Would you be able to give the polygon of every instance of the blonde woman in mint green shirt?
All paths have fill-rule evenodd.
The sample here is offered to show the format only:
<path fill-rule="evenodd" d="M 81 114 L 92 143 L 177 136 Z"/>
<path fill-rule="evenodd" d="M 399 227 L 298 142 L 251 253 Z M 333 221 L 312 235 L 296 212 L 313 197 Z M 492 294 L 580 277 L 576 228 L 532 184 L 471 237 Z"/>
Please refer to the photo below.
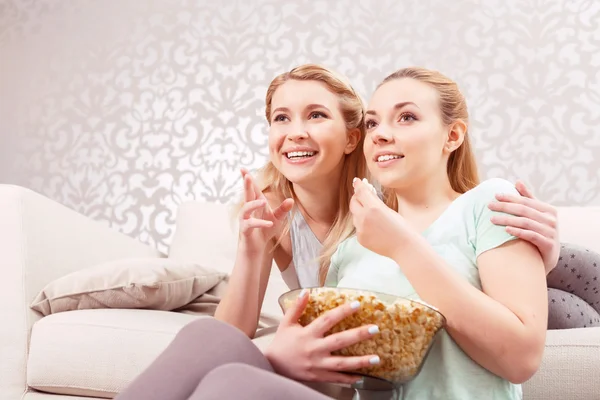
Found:
<path fill-rule="evenodd" d="M 544 265 L 538 250 L 531 244 L 508 234 L 504 228 L 490 222 L 502 215 L 488 207 L 497 193 L 516 193 L 513 185 L 501 179 L 491 179 L 478 184 L 477 170 L 468 135 L 468 115 L 465 100 L 454 82 L 437 72 L 419 68 L 408 68 L 387 77 L 372 96 L 367 112 L 364 150 L 370 172 L 383 188 L 384 202 L 361 180 L 354 182 L 355 194 L 350 204 L 357 235 L 342 243 L 332 258 L 325 285 L 369 289 L 423 300 L 439 309 L 447 318 L 447 327 L 435 344 L 420 374 L 403 388 L 403 398 L 410 400 L 452 399 L 459 400 L 498 400 L 522 398 L 521 384 L 530 378 L 539 367 L 544 347 L 548 308 Z"/>

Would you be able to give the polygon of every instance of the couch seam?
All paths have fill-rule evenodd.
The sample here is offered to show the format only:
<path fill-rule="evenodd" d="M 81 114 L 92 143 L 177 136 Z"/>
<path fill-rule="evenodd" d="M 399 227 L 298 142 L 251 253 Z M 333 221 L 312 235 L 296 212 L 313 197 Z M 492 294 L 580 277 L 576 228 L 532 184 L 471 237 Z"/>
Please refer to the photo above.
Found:
<path fill-rule="evenodd" d="M 43 388 L 67 388 L 74 389 L 89 390 L 101 393 L 112 394 L 117 394 L 118 392 L 109 391 L 102 389 L 95 388 L 89 387 L 78 386 L 67 384 L 62 385 L 46 384 L 41 384 L 36 386 Z M 57 393 L 50 393 L 53 395 L 61 395 L 63 394 Z M 35 389 L 38 390 L 43 390 L 41 389 Z"/>

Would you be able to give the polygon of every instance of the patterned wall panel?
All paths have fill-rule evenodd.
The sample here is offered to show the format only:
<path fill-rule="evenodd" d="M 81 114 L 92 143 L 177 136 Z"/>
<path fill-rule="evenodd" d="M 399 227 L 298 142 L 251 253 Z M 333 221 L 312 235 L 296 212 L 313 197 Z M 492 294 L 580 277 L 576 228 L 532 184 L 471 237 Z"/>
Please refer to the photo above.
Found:
<path fill-rule="evenodd" d="M 420 65 L 441 70 L 458 81 L 468 99 L 472 118 L 472 130 L 483 175 L 526 180 L 540 197 L 555 204 L 600 205 L 600 2 L 585 0 L 524 1 L 366 0 L 243 1 L 125 0 L 0 0 L 0 181 L 24 185 L 165 251 L 172 236 L 177 205 L 189 199 L 231 202 L 239 189 L 239 166 L 257 168 L 267 160 L 264 96 L 269 81 L 277 74 L 303 62 L 320 62 L 345 74 L 365 99 L 384 76 L 403 66 Z"/>

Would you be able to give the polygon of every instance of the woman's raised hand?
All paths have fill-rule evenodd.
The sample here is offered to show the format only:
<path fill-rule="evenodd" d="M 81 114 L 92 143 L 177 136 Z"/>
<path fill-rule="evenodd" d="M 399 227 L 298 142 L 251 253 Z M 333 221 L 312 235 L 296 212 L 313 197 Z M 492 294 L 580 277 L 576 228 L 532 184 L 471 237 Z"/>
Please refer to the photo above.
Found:
<path fill-rule="evenodd" d="M 276 208 L 272 209 L 266 197 L 259 189 L 251 175 L 247 170 L 243 169 L 241 171 L 244 182 L 244 203 L 241 209 L 240 216 L 240 237 L 247 250 L 254 251 L 263 251 L 271 239 L 276 236 L 281 229 L 286 216 L 292 208 L 294 203 L 292 199 L 286 199 Z"/>

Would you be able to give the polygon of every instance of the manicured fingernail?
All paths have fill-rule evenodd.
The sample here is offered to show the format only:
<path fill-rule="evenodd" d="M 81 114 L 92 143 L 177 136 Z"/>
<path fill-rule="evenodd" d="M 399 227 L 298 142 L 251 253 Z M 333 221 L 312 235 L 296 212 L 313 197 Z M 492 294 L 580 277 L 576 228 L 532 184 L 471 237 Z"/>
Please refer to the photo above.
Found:
<path fill-rule="evenodd" d="M 361 180 L 357 177 L 353 178 L 353 182 L 352 180 L 353 186 L 357 181 Z"/>
<path fill-rule="evenodd" d="M 299 299 L 301 299 L 309 292 L 305 289 L 302 289 L 299 295 L 298 296 Z"/>
<path fill-rule="evenodd" d="M 350 305 L 351 308 L 354 309 L 358 309 L 360 306 L 360 302 L 358 301 L 353 301 Z"/>
<path fill-rule="evenodd" d="M 371 364 L 372 365 L 376 365 L 380 363 L 380 358 L 379 356 L 375 356 L 373 357 L 369 360 L 370 365 Z"/>
<path fill-rule="evenodd" d="M 372 335 L 379 333 L 379 329 L 378 326 L 374 325 L 368 328 L 368 332 Z"/>

